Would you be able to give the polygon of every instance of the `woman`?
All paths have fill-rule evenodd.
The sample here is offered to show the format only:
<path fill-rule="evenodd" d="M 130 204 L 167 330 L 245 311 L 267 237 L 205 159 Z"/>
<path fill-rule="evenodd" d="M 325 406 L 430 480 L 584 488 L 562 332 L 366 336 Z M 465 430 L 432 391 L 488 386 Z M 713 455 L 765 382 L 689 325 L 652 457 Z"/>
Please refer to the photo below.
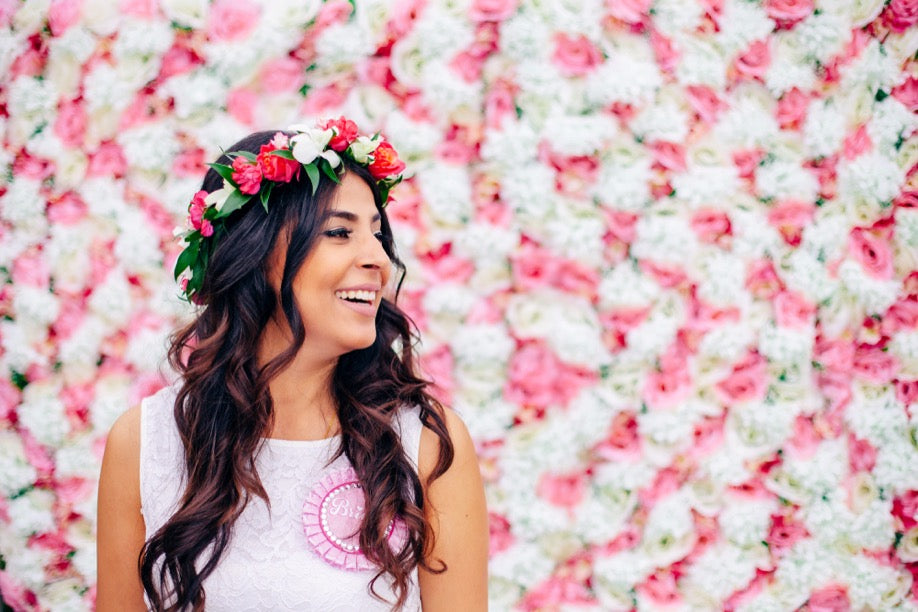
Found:
<path fill-rule="evenodd" d="M 181 379 L 124 414 L 112 427 L 103 460 L 98 503 L 98 610 L 164 609 L 361 610 L 377 609 L 478 610 L 486 608 L 487 523 L 483 491 L 472 442 L 462 422 L 428 395 L 425 381 L 415 376 L 410 327 L 394 300 L 399 283 L 389 278 L 392 266 L 404 272 L 396 256 L 384 205 L 404 166 L 390 145 L 378 137 L 358 136 L 356 125 L 344 117 L 309 128 L 295 126 L 290 133 L 261 132 L 241 140 L 210 169 L 190 206 L 184 250 L 175 267 L 185 296 L 199 305 L 195 321 L 175 334 L 169 356 Z"/>

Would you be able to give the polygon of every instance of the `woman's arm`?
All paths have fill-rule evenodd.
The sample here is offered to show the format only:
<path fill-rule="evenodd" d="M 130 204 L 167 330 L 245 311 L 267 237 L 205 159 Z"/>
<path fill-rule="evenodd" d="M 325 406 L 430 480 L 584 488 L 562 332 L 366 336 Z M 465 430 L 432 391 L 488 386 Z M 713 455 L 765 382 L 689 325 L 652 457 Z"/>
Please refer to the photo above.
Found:
<path fill-rule="evenodd" d="M 419 475 L 425 487 L 425 512 L 433 530 L 434 542 L 432 550 L 428 557 L 428 565 L 437 570 L 444 562 L 448 570 L 438 574 L 420 569 L 419 576 L 422 604 L 425 612 L 453 611 L 459 609 L 470 612 L 487 610 L 487 568 L 489 535 L 485 499 L 478 461 L 473 444 L 465 425 L 453 411 L 446 409 L 444 417 L 455 451 L 453 463 L 446 472 L 427 486 L 426 481 L 437 461 L 439 448 L 439 438 L 427 428 L 422 428 L 419 456 Z"/>
<path fill-rule="evenodd" d="M 102 463 L 98 497 L 97 532 L 97 566 L 98 580 L 96 604 L 98 612 L 146 610 L 138 568 L 138 557 L 145 540 L 145 526 L 141 512 L 139 467 L 140 425 L 140 409 L 136 406 L 123 414 L 114 424 L 109 434 Z"/>

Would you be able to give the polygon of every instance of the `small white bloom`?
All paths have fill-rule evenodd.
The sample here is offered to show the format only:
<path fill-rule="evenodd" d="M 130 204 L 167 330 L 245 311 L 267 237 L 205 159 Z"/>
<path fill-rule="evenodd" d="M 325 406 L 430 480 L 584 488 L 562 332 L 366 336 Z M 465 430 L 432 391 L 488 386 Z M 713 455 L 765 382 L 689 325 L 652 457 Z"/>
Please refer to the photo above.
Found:
<path fill-rule="evenodd" d="M 21 437 L 16 432 L 9 429 L 2 429 L 0 433 L 0 492 L 7 498 L 17 494 L 34 483 L 37 476 L 36 470 L 27 459 Z"/>
<path fill-rule="evenodd" d="M 20 423 L 28 429 L 40 443 L 53 447 L 60 446 L 70 429 L 64 405 L 58 396 L 60 389 L 58 385 L 45 381 L 30 383 L 23 391 L 22 400 L 17 412 Z"/>
<path fill-rule="evenodd" d="M 213 206 L 217 211 L 221 211 L 229 196 L 236 191 L 236 187 L 224 179 L 222 188 L 209 193 L 205 197 L 205 203 L 208 207 Z"/>

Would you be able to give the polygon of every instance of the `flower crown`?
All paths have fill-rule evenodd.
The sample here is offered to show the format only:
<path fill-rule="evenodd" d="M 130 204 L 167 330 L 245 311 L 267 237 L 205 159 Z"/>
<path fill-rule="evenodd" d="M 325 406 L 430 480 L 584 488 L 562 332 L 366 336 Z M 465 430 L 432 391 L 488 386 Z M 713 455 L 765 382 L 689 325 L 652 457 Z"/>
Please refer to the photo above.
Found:
<path fill-rule="evenodd" d="M 231 165 L 215 163 L 207 164 L 223 178 L 223 188 L 212 192 L 200 190 L 193 196 L 185 226 L 175 229 L 185 247 L 176 261 L 174 273 L 185 299 L 193 301 L 202 284 L 205 271 L 216 244 L 226 233 L 225 222 L 230 215 L 258 197 L 266 212 L 272 190 L 277 183 L 289 183 L 304 170 L 315 194 L 322 174 L 336 183 L 340 181 L 339 172 L 343 169 L 342 158 L 366 167 L 376 184 L 385 207 L 390 189 L 401 181 L 405 165 L 393 147 L 377 134 L 370 136 L 359 135 L 356 123 L 343 117 L 318 122 L 315 127 L 296 125 L 290 127 L 291 135 L 278 131 L 267 145 L 262 145 L 258 154 L 247 151 L 233 151 L 225 153 L 232 161 Z"/>

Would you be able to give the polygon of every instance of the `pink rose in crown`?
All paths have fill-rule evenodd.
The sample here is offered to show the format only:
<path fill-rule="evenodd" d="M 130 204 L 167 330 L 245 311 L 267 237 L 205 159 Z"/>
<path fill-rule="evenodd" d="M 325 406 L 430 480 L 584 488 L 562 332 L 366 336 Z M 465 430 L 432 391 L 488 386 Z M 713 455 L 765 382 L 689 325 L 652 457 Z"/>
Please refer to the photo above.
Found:
<path fill-rule="evenodd" d="M 277 134 L 275 137 L 269 144 L 261 146 L 257 159 L 258 166 L 265 179 L 277 182 L 286 183 L 290 182 L 294 177 L 298 175 L 301 164 L 294 159 L 288 159 L 271 153 L 278 150 L 286 150 L 286 146 L 277 146 L 280 142 Z M 286 136 L 280 133 L 280 136 Z"/>
<path fill-rule="evenodd" d="M 262 172 L 260 166 L 252 163 L 240 156 L 234 159 L 232 165 L 233 170 L 232 177 L 233 181 L 237 184 L 240 192 L 251 195 L 259 191 L 262 178 Z"/>
<path fill-rule="evenodd" d="M 560 32 L 555 38 L 555 48 L 552 59 L 563 75 L 571 77 L 583 76 L 598 66 L 602 61 L 602 55 L 598 48 L 588 39 L 582 35 L 574 37 Z"/>
<path fill-rule="evenodd" d="M 369 166 L 369 170 L 373 179 L 380 180 L 390 176 L 399 174 L 406 166 L 404 162 L 400 160 L 396 151 L 388 142 L 383 141 L 377 147 L 373 153 L 373 161 Z"/>
<path fill-rule="evenodd" d="M 320 124 L 321 129 L 334 129 L 334 135 L 329 142 L 329 147 L 334 150 L 340 152 L 345 151 L 358 136 L 358 125 L 353 121 L 342 116 L 335 119 L 330 119 Z"/>
<path fill-rule="evenodd" d="M 205 199 L 208 194 L 205 190 L 199 190 L 193 197 L 189 207 L 189 222 L 194 229 L 199 229 L 200 231 L 203 219 L 203 215 L 207 205 L 206 204 Z"/>

